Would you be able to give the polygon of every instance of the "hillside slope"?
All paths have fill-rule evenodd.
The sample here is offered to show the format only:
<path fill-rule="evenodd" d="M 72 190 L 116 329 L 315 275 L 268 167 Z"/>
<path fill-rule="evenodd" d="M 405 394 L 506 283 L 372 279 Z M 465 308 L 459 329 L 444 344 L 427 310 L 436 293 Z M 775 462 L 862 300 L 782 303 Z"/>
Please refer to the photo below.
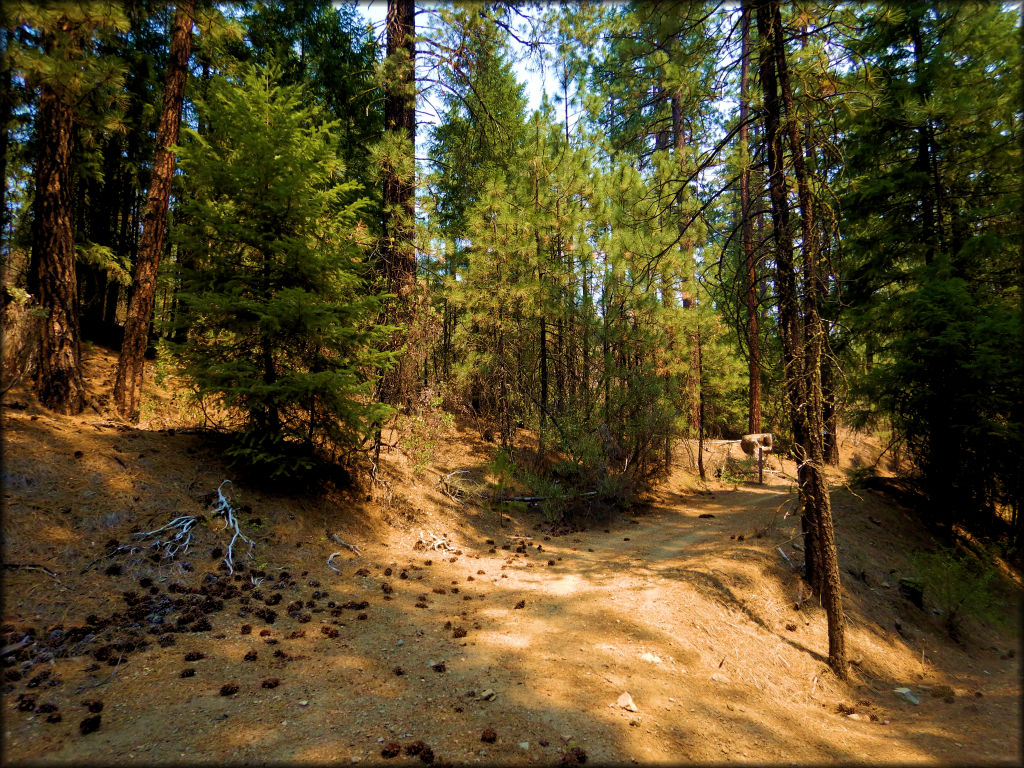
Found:
<path fill-rule="evenodd" d="M 776 462 L 766 485 L 699 484 L 681 468 L 635 513 L 594 519 L 587 530 L 555 536 L 535 507 L 499 513 L 450 501 L 435 479 L 457 468 L 481 470 L 494 449 L 471 430 L 450 428 L 434 438 L 423 472 L 399 449 L 384 457 L 380 484 L 342 492 L 329 484 L 300 495 L 253 489 L 233 478 L 241 530 L 256 540 L 255 555 L 230 576 L 217 566 L 229 537 L 216 519 L 197 526 L 183 568 L 133 555 L 104 556 L 112 542 L 131 543 L 133 529 L 153 531 L 179 515 L 208 513 L 211 494 L 230 474 L 209 437 L 182 429 L 168 400 L 155 399 L 138 429 L 115 422 L 101 404 L 78 419 L 46 414 L 22 387 L 5 397 L 3 561 L 21 567 L 4 569 L 4 759 L 9 762 L 379 762 L 388 746 L 425 742 L 430 753 L 398 756 L 389 762 L 520 764 L 574 761 L 582 749 L 589 763 L 664 762 L 1020 764 L 1019 590 L 1004 584 L 1005 625 L 968 625 L 963 646 L 951 642 L 928 594 L 922 610 L 898 594 L 897 578 L 912 572 L 911 553 L 935 544 L 907 512 L 878 494 L 836 486 L 833 496 L 854 677 L 842 684 L 826 669 L 825 614 L 811 601 L 800 603 L 800 582 L 779 550 L 798 561 L 789 466 Z M 98 404 L 109 389 L 113 356 L 93 351 L 88 372 Z M 86 701 L 103 702 L 98 730 L 82 735 Z M 849 435 L 843 456 L 870 460 L 871 442 Z M 892 692 L 905 685 L 920 698 L 914 706 Z M 360 553 L 328 538 L 329 531 Z"/>

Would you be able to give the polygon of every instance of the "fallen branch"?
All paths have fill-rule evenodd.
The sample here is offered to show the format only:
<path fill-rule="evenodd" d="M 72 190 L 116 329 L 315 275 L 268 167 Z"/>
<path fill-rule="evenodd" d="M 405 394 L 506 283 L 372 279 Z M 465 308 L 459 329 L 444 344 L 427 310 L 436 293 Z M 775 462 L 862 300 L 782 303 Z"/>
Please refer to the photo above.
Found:
<path fill-rule="evenodd" d="M 59 585 L 64 586 L 56 573 L 47 567 L 35 564 L 3 563 L 3 568 L 11 570 L 36 570 L 41 571 L 55 580 Z"/>
<path fill-rule="evenodd" d="M 332 562 L 334 558 L 343 553 L 339 551 L 331 554 L 327 559 L 326 565 L 331 569 L 340 574 L 341 572 L 338 568 L 333 565 Z"/>
<path fill-rule="evenodd" d="M 437 484 L 445 495 L 458 504 L 465 504 L 459 496 L 465 494 L 465 490 L 452 482 L 452 476 L 462 474 L 468 474 L 468 470 L 456 470 L 438 478 Z"/>
<path fill-rule="evenodd" d="M 108 684 L 116 675 L 119 667 L 120 667 L 123 656 L 123 652 L 119 652 L 118 660 L 109 676 L 103 680 L 93 683 L 80 685 L 76 690 L 76 695 L 86 690 Z"/>
<path fill-rule="evenodd" d="M 178 517 L 161 527 L 150 532 L 140 532 L 135 535 L 143 540 L 167 531 L 178 531 L 166 541 L 157 538 L 150 546 L 158 550 L 163 550 L 163 557 L 172 560 L 179 551 L 186 552 L 192 540 L 192 529 L 203 519 L 196 515 L 185 515 Z M 132 554 L 136 548 L 126 545 L 120 545 L 112 555 L 125 550 Z"/>
<path fill-rule="evenodd" d="M 570 500 L 595 496 L 598 495 L 599 491 L 591 491 L 579 494 L 575 496 L 558 497 L 554 496 L 541 496 L 491 497 L 490 501 L 499 502 L 535 502 L 555 499 L 564 500 Z"/>
<path fill-rule="evenodd" d="M 136 532 L 137 542 L 120 545 L 93 560 L 82 569 L 81 573 L 84 574 L 100 561 L 121 554 L 134 555 L 144 547 L 153 548 L 166 560 L 173 560 L 181 553 L 187 552 L 192 542 L 194 529 L 206 519 L 204 515 L 180 515 L 159 528 L 150 531 Z M 249 544 L 248 557 L 253 558 L 252 551 L 255 545 L 254 541 L 241 532 L 235 510 L 223 491 L 224 486 L 232 481 L 225 479 L 216 490 L 217 498 L 213 505 L 212 513 L 214 517 L 222 517 L 224 521 L 224 528 L 232 531 L 232 536 L 228 544 L 224 561 L 228 568 L 229 574 L 233 574 L 234 546 L 239 539 Z M 179 569 L 186 568 L 187 564 L 178 563 Z M 145 544 L 148 538 L 154 540 Z"/>
<path fill-rule="evenodd" d="M 0 658 L 11 654 L 19 650 L 32 643 L 32 636 L 26 635 L 21 641 L 7 646 L 0 651 Z"/>
<path fill-rule="evenodd" d="M 443 534 L 438 536 L 432 532 L 428 532 L 429 539 L 424 534 L 421 529 L 418 541 L 414 545 L 414 549 L 440 550 L 446 552 L 452 552 L 456 551 L 456 547 L 452 546 L 447 539 L 447 534 Z"/>
<path fill-rule="evenodd" d="M 335 543 L 339 544 L 347 548 L 353 552 L 358 556 L 361 557 L 361 553 L 358 547 L 355 545 L 350 544 L 341 539 L 336 533 L 331 532 L 327 532 L 327 538 Z M 340 553 L 334 553 L 339 555 Z"/>
<path fill-rule="evenodd" d="M 797 568 L 794 564 L 782 549 L 781 547 L 777 547 L 777 549 L 783 557 L 793 570 L 797 570 Z"/>
<path fill-rule="evenodd" d="M 232 481 L 225 479 L 217 489 L 218 499 L 214 514 L 223 516 L 225 521 L 224 528 L 233 530 L 233 536 L 227 548 L 225 559 L 230 574 L 233 574 L 233 548 L 236 541 L 240 538 L 249 544 L 249 557 L 252 558 L 252 551 L 255 545 L 253 540 L 241 533 L 238 521 L 235 515 L 235 511 L 230 502 L 224 495 L 222 491 L 223 486 Z"/>

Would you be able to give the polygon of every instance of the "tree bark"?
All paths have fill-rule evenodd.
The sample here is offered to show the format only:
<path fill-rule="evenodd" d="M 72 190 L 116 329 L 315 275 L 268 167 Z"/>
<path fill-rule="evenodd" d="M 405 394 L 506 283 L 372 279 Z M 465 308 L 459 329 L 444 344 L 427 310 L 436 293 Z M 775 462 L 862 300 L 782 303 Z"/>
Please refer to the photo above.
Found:
<path fill-rule="evenodd" d="M 740 187 L 742 248 L 744 256 L 744 285 L 747 313 L 748 372 L 748 433 L 762 433 L 760 353 L 758 306 L 756 286 L 756 265 L 753 241 L 753 224 L 750 207 L 750 160 L 748 130 L 749 101 L 747 95 L 750 59 L 749 35 L 751 10 L 748 2 L 744 2 L 741 11 L 742 17 L 740 99 L 739 107 L 741 159 Z"/>
<path fill-rule="evenodd" d="M 42 324 L 35 388 L 41 404 L 50 410 L 69 415 L 80 413 L 86 403 L 81 367 L 78 297 L 75 264 L 72 191 L 73 185 L 73 147 L 74 115 L 67 98 L 48 81 L 41 84 L 36 123 L 37 155 L 32 258 L 32 288 L 47 315 Z M 58 52 L 54 35 L 48 33 L 43 36 L 46 55 L 72 56 L 71 45 Z"/>
<path fill-rule="evenodd" d="M 412 306 L 416 272 L 414 231 L 415 178 L 401 172 L 399 159 L 395 158 L 383 168 L 384 272 L 388 292 L 396 296 L 388 316 L 389 321 L 403 327 L 406 334 L 412 319 Z M 398 56 L 404 50 L 407 60 L 401 65 L 398 76 L 385 83 L 385 101 L 384 108 L 385 130 L 399 133 L 407 142 L 407 149 L 411 156 L 415 149 L 416 131 L 415 108 L 415 26 L 413 0 L 388 0 L 386 22 L 387 37 L 386 52 L 389 58 Z M 382 394 L 392 402 L 409 404 L 418 365 L 406 354 L 399 359 L 397 368 L 389 374 L 390 385 L 383 388 Z"/>
<path fill-rule="evenodd" d="M 845 619 L 842 606 L 840 578 L 828 487 L 824 471 L 823 404 L 821 365 L 824 342 L 824 326 L 818 310 L 818 298 L 821 292 L 813 217 L 813 203 L 790 83 L 778 0 L 769 0 L 766 14 L 769 27 L 762 35 L 771 46 L 784 108 L 794 174 L 796 178 L 801 215 L 802 253 L 804 272 L 804 329 L 806 342 L 804 398 L 794 410 L 793 419 L 805 421 L 803 458 L 804 480 L 801 484 L 805 498 L 804 510 L 809 522 L 815 551 L 806 553 L 816 572 L 812 584 L 821 597 L 827 615 L 829 643 L 829 665 L 840 679 L 846 679 L 848 672 L 845 645 Z M 761 28 L 763 4 L 759 9 L 758 21 Z M 773 109 L 778 109 L 777 99 L 773 99 Z M 766 112 L 769 99 L 766 92 Z"/>
<path fill-rule="evenodd" d="M 0 242 L 4 240 L 9 221 L 6 204 L 6 180 L 9 137 L 9 126 L 13 110 L 13 75 L 8 56 L 1 56 L 0 63 L 1 70 L 0 75 Z M 14 36 L 13 28 L 3 26 L 3 50 L 7 51 Z"/>
<path fill-rule="evenodd" d="M 167 225 L 167 215 L 175 164 L 175 158 L 171 147 L 177 144 L 192 42 L 194 0 L 185 0 L 178 5 L 173 25 L 167 78 L 157 135 L 155 155 L 138 257 L 135 267 L 124 338 L 119 358 L 114 390 L 114 402 L 119 414 L 128 421 L 137 421 L 144 368 L 144 357 L 148 342 L 154 303 L 159 262 Z"/>

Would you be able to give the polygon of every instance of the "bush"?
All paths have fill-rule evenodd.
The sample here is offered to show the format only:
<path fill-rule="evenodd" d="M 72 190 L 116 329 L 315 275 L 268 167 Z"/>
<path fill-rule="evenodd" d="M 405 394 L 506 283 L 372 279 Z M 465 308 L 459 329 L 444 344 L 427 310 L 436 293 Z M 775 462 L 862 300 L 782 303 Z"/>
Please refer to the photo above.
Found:
<path fill-rule="evenodd" d="M 942 612 L 945 625 L 951 637 L 958 641 L 963 638 L 964 622 L 968 617 L 984 624 L 998 624 L 1005 621 L 1002 602 L 997 587 L 997 571 L 990 565 L 983 563 L 974 557 L 963 556 L 950 549 L 942 549 L 934 553 L 920 552 L 912 557 L 913 569 L 926 597 Z"/>
<path fill-rule="evenodd" d="M 279 87 L 280 70 L 270 67 L 246 69 L 240 79 L 214 78 L 209 97 L 198 102 L 210 128 L 201 136 L 190 130 L 179 154 L 186 187 L 181 218 L 175 230 L 182 265 L 182 312 L 177 324 L 189 331 L 186 342 L 175 347 L 185 373 L 203 398 L 213 398 L 244 421 L 243 432 L 228 452 L 238 463 L 272 478 L 294 475 L 315 466 L 315 449 L 329 453 L 356 446 L 385 416 L 388 409 L 371 398 L 371 387 L 376 371 L 391 365 L 394 355 L 379 350 L 389 329 L 374 323 L 381 299 L 370 291 L 365 274 L 363 246 L 365 231 L 357 219 L 364 200 L 349 203 L 356 185 L 342 180 L 333 128 L 315 108 L 305 107 L 301 87 Z"/>

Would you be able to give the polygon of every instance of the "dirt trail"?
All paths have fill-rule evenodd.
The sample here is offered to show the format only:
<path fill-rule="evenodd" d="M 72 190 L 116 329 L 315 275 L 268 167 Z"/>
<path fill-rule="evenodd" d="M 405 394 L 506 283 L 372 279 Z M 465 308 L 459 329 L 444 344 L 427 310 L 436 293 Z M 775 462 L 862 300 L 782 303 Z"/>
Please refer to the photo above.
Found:
<path fill-rule="evenodd" d="M 112 667 L 93 658 L 98 640 L 67 657 L 36 665 L 4 689 L 4 757 L 7 762 L 379 762 L 386 744 L 425 741 L 437 762 L 500 764 L 555 763 L 573 746 L 584 750 L 590 763 L 922 763 L 1019 764 L 1021 755 L 1019 661 L 1017 628 L 976 631 L 965 648 L 949 643 L 934 615 L 911 606 L 893 588 L 893 574 L 924 536 L 901 509 L 868 493 L 861 499 L 838 487 L 833 494 L 848 616 L 853 678 L 848 686 L 833 679 L 824 662 L 827 647 L 823 613 L 810 602 L 795 610 L 800 584 L 776 548 L 791 552 L 798 523 L 779 512 L 791 491 L 785 480 L 699 495 L 687 491 L 693 479 L 679 470 L 640 515 L 617 515 L 585 532 L 551 536 L 538 529 L 539 511 L 517 512 L 500 528 L 495 511 L 453 506 L 426 479 L 411 479 L 378 515 L 355 499 L 316 502 L 253 492 L 244 497 L 263 522 L 256 539 L 265 576 L 259 586 L 210 610 L 209 629 L 173 632 L 174 645 L 161 646 L 141 628 L 135 633 L 151 642 Z M 60 573 L 60 586 L 36 570 L 5 572 L 4 622 L 15 630 L 81 625 L 87 614 L 125 611 L 123 594 L 149 575 L 160 598 L 171 583 L 241 585 L 259 576 L 228 579 L 196 545 L 194 573 L 181 576 L 145 563 L 107 577 L 100 567 L 78 575 L 111 536 L 125 541 L 134 520 L 165 521 L 217 486 L 225 471 L 199 436 L 150 430 L 122 431 L 100 417 L 79 421 L 48 416 L 31 406 L 5 410 L 4 560 L 47 564 Z M 444 466 L 467 466 L 486 449 L 471 434 L 453 433 Z M 325 568 L 326 555 L 339 547 L 324 538 L 324 519 L 363 553 L 339 555 L 340 575 Z M 461 554 L 416 549 L 420 531 L 447 534 Z M 84 737 L 78 730 L 89 698 L 104 701 L 101 729 Z M 256 593 L 283 595 L 273 625 L 255 617 Z M 48 724 L 45 712 L 18 710 L 18 695 L 56 706 L 62 722 Z M 921 697 L 915 707 L 892 693 L 907 685 Z M 404 754 L 388 762 L 411 765 L 421 758 Z M 637 711 L 616 704 L 628 691 Z M 225 682 L 239 686 L 233 695 L 220 695 Z M 495 742 L 480 741 L 486 728 L 496 731 Z M 298 599 L 304 616 L 284 610 Z M 366 608 L 330 608 L 365 601 Z"/>

